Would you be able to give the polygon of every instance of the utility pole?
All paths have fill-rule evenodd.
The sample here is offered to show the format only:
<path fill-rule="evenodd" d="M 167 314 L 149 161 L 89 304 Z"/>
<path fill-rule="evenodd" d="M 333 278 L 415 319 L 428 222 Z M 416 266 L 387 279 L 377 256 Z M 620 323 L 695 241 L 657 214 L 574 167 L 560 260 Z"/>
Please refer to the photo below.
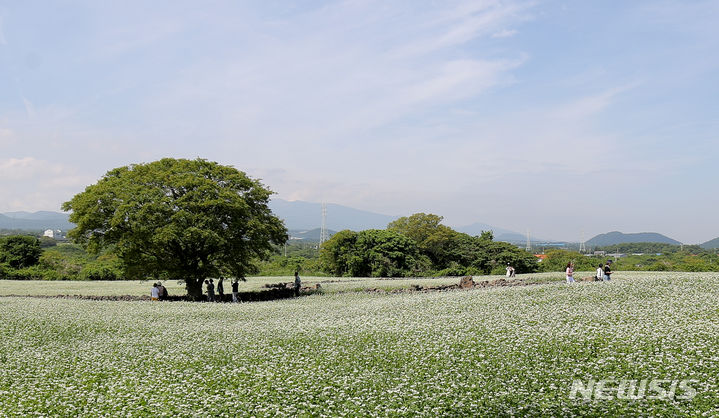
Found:
<path fill-rule="evenodd" d="M 326 203 L 322 202 L 322 218 L 320 236 L 320 247 L 327 239 L 326 218 Z"/>
<path fill-rule="evenodd" d="M 528 252 L 531 252 L 531 248 L 530 233 L 529 229 L 527 229 L 527 235 L 526 246 L 525 250 Z"/>

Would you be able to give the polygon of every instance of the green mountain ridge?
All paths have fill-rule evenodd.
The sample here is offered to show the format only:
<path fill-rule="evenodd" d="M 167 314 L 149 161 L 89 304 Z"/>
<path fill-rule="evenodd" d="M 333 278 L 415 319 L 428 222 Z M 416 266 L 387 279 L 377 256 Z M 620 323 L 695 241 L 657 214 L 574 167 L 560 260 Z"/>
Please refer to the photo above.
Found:
<path fill-rule="evenodd" d="M 664 243 L 676 245 L 680 245 L 683 243 L 658 233 L 649 232 L 635 233 L 624 233 L 617 231 L 613 231 L 611 232 L 597 235 L 586 242 L 586 246 L 600 246 L 600 247 L 618 244 L 647 242 L 654 243 Z"/>

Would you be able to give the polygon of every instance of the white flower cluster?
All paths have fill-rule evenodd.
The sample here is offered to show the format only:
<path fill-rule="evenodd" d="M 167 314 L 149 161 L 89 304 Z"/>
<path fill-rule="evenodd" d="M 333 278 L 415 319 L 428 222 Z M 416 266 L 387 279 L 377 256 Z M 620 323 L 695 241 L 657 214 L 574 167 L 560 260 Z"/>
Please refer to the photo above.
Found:
<path fill-rule="evenodd" d="M 0 297 L 0 416 L 256 416 L 535 415 L 718 415 L 719 277 L 716 273 L 647 273 L 605 282 L 480 289 L 448 292 L 384 294 L 359 292 L 333 293 L 278 301 L 237 304 L 128 302 Z M 695 380 L 696 395 L 691 399 L 588 400 L 569 396 L 573 381 L 642 379 Z"/>

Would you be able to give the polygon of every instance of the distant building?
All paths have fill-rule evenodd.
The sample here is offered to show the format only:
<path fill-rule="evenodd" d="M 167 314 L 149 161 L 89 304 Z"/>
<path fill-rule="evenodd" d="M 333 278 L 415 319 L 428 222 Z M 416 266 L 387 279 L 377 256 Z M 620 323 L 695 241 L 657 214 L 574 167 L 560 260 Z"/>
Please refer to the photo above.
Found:
<path fill-rule="evenodd" d="M 598 256 L 603 256 L 607 253 L 604 251 L 595 251 L 594 250 L 593 255 Z"/>
<path fill-rule="evenodd" d="M 48 229 L 44 231 L 43 236 L 55 239 L 64 239 L 65 237 L 61 230 L 57 229 L 58 230 Z"/>

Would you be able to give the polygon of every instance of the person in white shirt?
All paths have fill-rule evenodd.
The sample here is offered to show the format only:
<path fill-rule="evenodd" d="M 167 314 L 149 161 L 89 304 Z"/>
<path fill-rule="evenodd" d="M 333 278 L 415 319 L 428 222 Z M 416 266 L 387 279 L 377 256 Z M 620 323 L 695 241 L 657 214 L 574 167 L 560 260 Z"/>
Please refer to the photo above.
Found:
<path fill-rule="evenodd" d="M 160 290 L 158 287 L 157 283 L 155 283 L 154 282 L 153 287 L 151 290 L 151 300 L 154 301 L 158 301 L 159 299 L 159 294 Z"/>
<path fill-rule="evenodd" d="M 595 278 L 598 282 L 599 281 L 603 280 L 604 276 L 603 264 L 599 264 L 597 269 Z"/>

